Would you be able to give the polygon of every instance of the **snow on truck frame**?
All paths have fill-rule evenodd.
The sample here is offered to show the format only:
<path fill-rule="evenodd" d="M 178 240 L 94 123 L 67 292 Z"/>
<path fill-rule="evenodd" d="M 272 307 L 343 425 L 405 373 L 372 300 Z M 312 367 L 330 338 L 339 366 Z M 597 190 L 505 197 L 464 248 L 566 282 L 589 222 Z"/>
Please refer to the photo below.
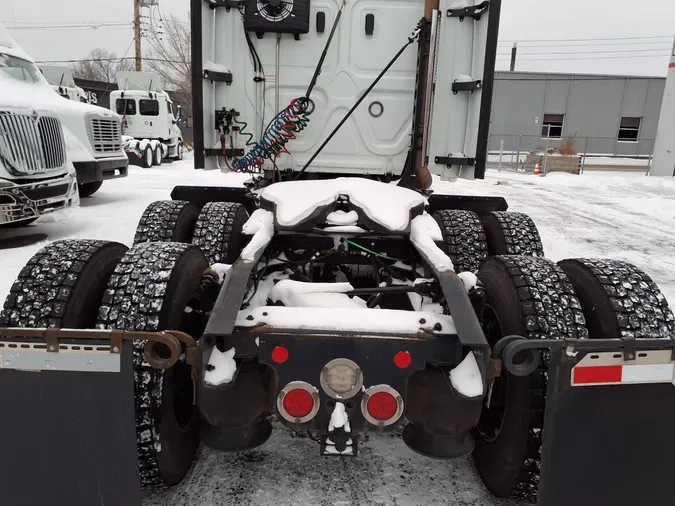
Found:
<path fill-rule="evenodd" d="M 163 81 L 158 74 L 151 72 L 119 72 L 117 76 L 119 89 L 110 94 L 110 108 L 122 117 L 125 149 L 131 163 L 138 164 L 145 168 L 161 165 L 163 160 L 182 160 L 184 151 L 183 138 L 178 124 L 182 114 L 181 106 L 174 106 L 169 94 L 164 89 Z"/>
<path fill-rule="evenodd" d="M 195 166 L 251 173 L 245 187 L 175 187 L 170 200 L 151 203 L 140 219 L 132 248 L 108 241 L 59 241 L 45 247 L 29 261 L 6 298 L 0 321 L 0 402 L 13 408 L 0 415 L 0 431 L 14 435 L 4 440 L 0 461 L 4 504 L 139 505 L 142 489 L 178 485 L 188 472 L 200 443 L 222 451 L 245 451 L 265 443 L 273 430 L 272 420 L 316 439 L 320 455 L 357 459 L 364 432 L 402 429 L 403 443 L 426 457 L 455 458 L 472 453 L 481 478 L 493 494 L 548 506 L 666 504 L 671 498 L 675 377 L 675 320 L 658 286 L 637 266 L 609 259 L 570 259 L 555 263 L 546 259 L 536 226 L 526 214 L 509 212 L 503 198 L 432 194 L 431 174 L 446 178 L 483 176 L 501 2 L 400 1 L 336 4 L 297 0 L 291 6 L 273 1 L 191 0 L 193 83 L 195 130 Z"/>

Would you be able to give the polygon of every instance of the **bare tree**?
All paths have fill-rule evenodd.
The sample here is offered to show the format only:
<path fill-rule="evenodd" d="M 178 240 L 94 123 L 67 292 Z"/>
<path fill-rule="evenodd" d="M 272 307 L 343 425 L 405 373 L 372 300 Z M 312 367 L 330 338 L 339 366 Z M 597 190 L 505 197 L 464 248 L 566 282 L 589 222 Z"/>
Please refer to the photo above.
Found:
<path fill-rule="evenodd" d="M 117 72 L 122 71 L 133 70 L 133 61 L 130 59 L 119 59 L 116 54 L 102 48 L 95 48 L 79 62 L 71 66 L 74 77 L 79 78 L 105 82 L 114 82 L 116 79 Z"/>
<path fill-rule="evenodd" d="M 182 106 L 186 118 L 192 116 L 191 62 L 191 42 L 189 24 L 181 21 L 172 14 L 162 20 L 162 34 L 159 33 L 159 20 L 152 16 L 152 29 L 147 39 L 151 48 L 145 55 L 144 69 L 153 71 L 160 75 L 165 83 L 173 83 L 176 87 L 176 91 L 172 93 L 174 101 Z"/>

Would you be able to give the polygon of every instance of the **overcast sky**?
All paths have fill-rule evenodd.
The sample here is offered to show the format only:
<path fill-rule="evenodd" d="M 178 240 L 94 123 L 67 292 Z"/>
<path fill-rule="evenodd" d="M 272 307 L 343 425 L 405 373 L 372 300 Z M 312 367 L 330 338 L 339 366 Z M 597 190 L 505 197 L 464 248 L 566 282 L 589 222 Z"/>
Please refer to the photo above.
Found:
<path fill-rule="evenodd" d="M 503 0 L 498 57 L 498 69 L 508 69 L 510 49 L 514 41 L 519 42 L 519 57 L 516 69 L 557 72 L 628 74 L 661 76 L 666 74 L 675 28 L 675 0 L 650 0 L 646 2 L 631 0 Z M 133 0 L 61 0 L 1 0 L 0 20 L 25 50 L 37 60 L 66 60 L 82 58 L 94 47 L 104 47 L 119 55 L 133 56 L 131 20 L 133 11 Z M 97 29 L 35 29 L 33 25 L 52 25 L 84 22 L 91 23 L 128 23 L 128 26 L 101 27 Z M 188 21 L 189 0 L 160 0 L 160 8 L 165 15 L 172 13 Z"/>

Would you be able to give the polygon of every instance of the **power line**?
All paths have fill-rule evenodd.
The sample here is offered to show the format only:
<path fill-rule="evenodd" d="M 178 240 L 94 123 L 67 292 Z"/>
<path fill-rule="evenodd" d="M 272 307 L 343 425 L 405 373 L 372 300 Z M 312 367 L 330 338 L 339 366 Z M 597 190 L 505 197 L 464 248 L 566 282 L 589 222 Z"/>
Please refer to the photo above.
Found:
<path fill-rule="evenodd" d="M 607 56 L 603 56 L 587 58 L 571 57 L 565 57 L 561 58 L 557 57 L 553 58 L 519 58 L 518 62 L 527 61 L 548 61 L 552 62 L 563 61 L 602 60 L 609 59 L 624 59 L 647 58 L 660 58 L 664 59 L 668 57 L 670 53 L 662 53 L 664 54 L 648 55 Z M 510 61 L 510 58 L 506 58 L 502 56 L 497 60 L 504 61 Z"/>
<path fill-rule="evenodd" d="M 94 62 L 118 62 L 126 60 L 135 60 L 135 57 L 124 57 L 122 58 L 101 58 L 83 59 L 61 60 L 51 60 L 37 61 L 34 63 L 71 63 Z M 154 61 L 168 63 L 185 64 L 189 64 L 192 62 L 186 61 L 181 61 L 158 58 L 146 58 L 142 58 L 146 61 Z"/>
<path fill-rule="evenodd" d="M 599 41 L 610 41 L 614 40 L 619 41 L 637 40 L 658 39 L 669 39 L 672 43 L 673 39 L 673 34 L 668 35 L 650 36 L 626 37 L 623 36 L 619 37 L 593 38 L 582 38 L 560 39 L 515 39 L 511 40 L 505 39 L 499 41 L 511 43 L 516 42 L 520 44 L 521 42 L 525 43 L 530 42 L 576 42 Z"/>
<path fill-rule="evenodd" d="M 622 46 L 659 45 L 663 46 L 664 44 L 667 48 L 671 47 L 673 42 L 671 37 L 671 40 L 657 41 L 636 41 L 614 42 L 589 42 L 581 44 L 557 43 L 547 45 L 538 43 L 530 45 L 525 45 L 527 41 L 524 43 L 518 40 L 519 47 L 524 47 L 528 49 L 535 48 L 540 48 L 551 47 L 555 48 L 560 47 L 568 47 L 572 48 L 581 47 L 606 46 Z M 499 41 L 497 45 L 501 45 L 501 48 L 512 47 L 512 43 L 503 42 Z"/>
<path fill-rule="evenodd" d="M 13 26 L 7 26 L 8 29 L 13 30 L 53 30 L 76 29 L 91 29 L 95 30 L 100 29 L 112 29 L 131 28 L 130 23 L 105 23 L 101 24 L 78 24 L 46 25 L 35 25 Z"/>
<path fill-rule="evenodd" d="M 636 53 L 660 51 L 665 51 L 665 54 L 670 52 L 670 49 L 656 48 L 648 48 L 644 49 L 618 50 L 587 51 L 577 52 L 573 51 L 555 52 L 549 52 L 545 51 L 537 52 L 518 52 L 518 55 L 535 55 L 539 56 L 554 55 L 587 55 L 604 54 L 627 53 Z M 510 52 L 507 53 L 497 53 L 497 56 L 510 56 Z"/>

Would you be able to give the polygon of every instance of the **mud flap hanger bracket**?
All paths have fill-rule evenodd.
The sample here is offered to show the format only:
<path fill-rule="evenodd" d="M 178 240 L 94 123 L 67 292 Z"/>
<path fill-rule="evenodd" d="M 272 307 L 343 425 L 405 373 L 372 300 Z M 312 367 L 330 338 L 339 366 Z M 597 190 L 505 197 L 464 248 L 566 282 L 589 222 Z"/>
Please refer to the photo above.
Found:
<path fill-rule="evenodd" d="M 504 367 L 512 374 L 516 376 L 526 376 L 533 373 L 538 366 L 541 359 L 541 351 L 561 348 L 565 350 L 568 357 L 573 358 L 581 351 L 585 351 L 589 353 L 605 351 L 616 351 L 623 354 L 623 360 L 627 362 L 636 361 L 638 344 L 641 350 L 657 350 L 671 348 L 672 352 L 672 359 L 675 360 L 675 336 L 665 339 L 640 339 L 639 342 L 633 337 L 622 336 L 614 339 L 570 339 L 548 340 L 531 340 L 521 336 L 507 336 L 499 340 L 492 350 L 492 360 L 500 359 Z M 516 363 L 516 356 L 520 356 Z"/>
<path fill-rule="evenodd" d="M 85 330 L 50 328 L 0 328 L 0 338 L 33 338 L 44 339 L 47 353 L 58 353 L 61 348 L 60 339 L 89 340 L 105 340 L 110 341 L 110 354 L 121 354 L 123 340 L 142 340 L 147 341 L 144 351 L 145 360 L 153 367 L 159 369 L 167 369 L 171 367 L 180 359 L 184 346 L 186 363 L 192 367 L 192 380 L 196 385 L 198 359 L 196 343 L 192 337 L 182 332 L 173 331 L 150 332 L 115 330 Z"/>

